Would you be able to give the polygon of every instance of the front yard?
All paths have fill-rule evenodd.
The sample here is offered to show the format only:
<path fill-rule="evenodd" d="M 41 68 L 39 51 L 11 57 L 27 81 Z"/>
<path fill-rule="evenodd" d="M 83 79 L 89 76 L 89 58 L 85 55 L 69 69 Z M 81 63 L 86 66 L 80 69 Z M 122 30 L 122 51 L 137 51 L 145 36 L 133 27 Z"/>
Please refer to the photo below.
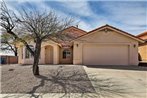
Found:
<path fill-rule="evenodd" d="M 11 98 L 15 97 L 19 98 L 82 98 L 102 98 L 106 97 L 106 98 L 110 97 L 115 98 L 145 98 L 147 97 L 146 92 L 147 94 L 147 67 L 134 67 L 133 69 L 116 68 L 110 68 L 99 66 L 95 68 L 94 67 L 90 67 L 75 65 L 40 65 L 40 76 L 34 77 L 32 74 L 32 66 L 30 65 L 2 65 L 1 68 L 1 94 L 3 98 Z"/>

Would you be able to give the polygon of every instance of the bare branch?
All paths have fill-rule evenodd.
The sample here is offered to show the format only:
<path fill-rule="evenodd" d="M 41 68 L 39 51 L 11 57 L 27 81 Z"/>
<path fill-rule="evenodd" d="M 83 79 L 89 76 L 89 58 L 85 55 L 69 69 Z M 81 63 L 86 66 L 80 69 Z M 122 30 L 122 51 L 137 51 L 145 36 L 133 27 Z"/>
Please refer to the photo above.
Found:
<path fill-rule="evenodd" d="M 22 8 L 22 10 L 20 13 L 19 17 L 13 12 L 12 14 L 11 11 L 7 9 L 7 7 L 5 3 L 3 3 L 1 9 L 2 12 L 1 17 L 1 26 L 7 31 L 5 32 L 11 35 L 18 41 L 23 43 L 29 51 L 34 57 L 33 72 L 34 75 L 39 75 L 39 69 L 38 65 L 41 48 L 41 45 L 44 40 L 50 38 L 54 37 L 55 33 L 59 33 L 60 32 L 64 29 L 72 24 L 72 23 L 71 19 L 59 17 L 54 13 L 56 12 L 50 11 L 45 11 L 47 10 L 42 11 L 32 10 L 27 10 L 24 8 Z M 33 51 L 30 47 L 27 40 L 23 37 L 25 36 L 23 35 L 31 37 L 32 39 L 35 43 L 35 48 Z"/>
<path fill-rule="evenodd" d="M 17 25 L 16 18 L 17 17 L 15 13 L 12 11 L 8 10 L 7 6 L 6 6 L 5 2 L 1 2 L 1 9 L 0 7 L 1 12 L 0 16 L 1 24 L 2 28 L 6 31 L 4 32 L 7 33 L 14 37 L 14 39 L 15 39 L 21 42 L 25 45 L 32 55 L 34 55 L 34 53 L 32 49 L 30 48 L 28 44 L 24 39 L 20 38 L 16 32 L 14 34 L 14 31 L 13 31 Z"/>

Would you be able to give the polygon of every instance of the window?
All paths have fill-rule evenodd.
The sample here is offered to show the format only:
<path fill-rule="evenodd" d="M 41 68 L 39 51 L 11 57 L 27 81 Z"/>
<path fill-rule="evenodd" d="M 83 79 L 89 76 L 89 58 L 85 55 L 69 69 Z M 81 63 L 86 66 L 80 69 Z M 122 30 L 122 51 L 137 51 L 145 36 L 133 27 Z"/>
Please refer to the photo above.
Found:
<path fill-rule="evenodd" d="M 63 59 L 69 58 L 70 56 L 70 50 L 64 50 L 63 53 Z"/>
<path fill-rule="evenodd" d="M 25 58 L 32 58 L 33 56 L 27 49 L 26 47 L 25 49 Z M 34 49 L 33 45 L 29 45 L 32 50 L 34 50 Z"/>

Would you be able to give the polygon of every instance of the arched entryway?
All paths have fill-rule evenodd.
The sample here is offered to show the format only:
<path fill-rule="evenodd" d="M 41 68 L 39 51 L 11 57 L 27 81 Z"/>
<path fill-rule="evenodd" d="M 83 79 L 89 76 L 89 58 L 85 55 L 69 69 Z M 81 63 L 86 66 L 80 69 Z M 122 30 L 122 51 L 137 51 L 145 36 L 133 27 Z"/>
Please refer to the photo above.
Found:
<path fill-rule="evenodd" d="M 45 64 L 53 64 L 53 47 L 49 45 L 47 46 L 45 46 Z"/>

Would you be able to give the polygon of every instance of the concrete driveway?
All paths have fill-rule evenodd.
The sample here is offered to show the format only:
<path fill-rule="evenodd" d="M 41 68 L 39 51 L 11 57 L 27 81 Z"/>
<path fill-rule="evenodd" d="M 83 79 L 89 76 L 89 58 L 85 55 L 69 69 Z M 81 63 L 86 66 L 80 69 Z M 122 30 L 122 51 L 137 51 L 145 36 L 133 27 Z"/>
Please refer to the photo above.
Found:
<path fill-rule="evenodd" d="M 113 81 L 117 81 L 117 83 L 120 83 L 122 88 L 127 92 L 123 94 L 126 95 L 121 97 L 128 98 L 147 98 L 147 67 L 135 66 L 131 66 L 131 65 L 129 66 L 85 66 L 84 68 L 89 76 L 90 79 L 91 75 L 92 74 L 96 74 L 97 78 L 105 78 L 105 79 L 109 78 L 113 80 Z M 114 96 L 117 94 L 112 94 L 114 95 L 113 98 L 118 98 L 121 96 Z"/>
<path fill-rule="evenodd" d="M 2 98 L 55 98 L 106 98 L 147 98 L 147 67 L 129 66 L 91 66 L 71 65 L 43 65 L 45 66 L 40 65 L 40 71 L 43 76 L 39 77 L 38 79 L 33 77 L 31 72 L 25 71 L 27 70 L 31 70 L 31 66 L 8 65 L 7 65 L 3 66 L 0 66 L 2 73 L 2 88 L 3 94 L 1 94 Z M 28 91 L 32 89 L 38 92 L 34 92 L 34 94 L 26 93 L 28 89 Z M 65 86 L 67 92 L 63 94 L 62 90 L 61 86 Z M 30 86 L 28 87 L 33 80 L 33 82 L 34 87 Z M 51 90 L 50 87 L 51 83 L 56 89 L 52 88 Z M 58 77 L 56 72 L 60 72 L 58 71 L 62 72 Z M 19 81 L 17 83 L 16 83 L 12 81 L 17 81 L 15 80 Z M 5 87 L 9 87 L 11 88 L 4 89 Z M 49 74 L 52 76 L 47 77 L 45 77 L 49 75 Z M 22 87 L 23 85 L 23 89 L 19 89 Z M 56 77 L 54 77 L 55 75 L 56 73 Z M 11 87 L 11 83 L 13 87 Z M 17 90 L 14 89 L 16 88 Z M 11 92 L 9 93 L 6 92 Z"/>

